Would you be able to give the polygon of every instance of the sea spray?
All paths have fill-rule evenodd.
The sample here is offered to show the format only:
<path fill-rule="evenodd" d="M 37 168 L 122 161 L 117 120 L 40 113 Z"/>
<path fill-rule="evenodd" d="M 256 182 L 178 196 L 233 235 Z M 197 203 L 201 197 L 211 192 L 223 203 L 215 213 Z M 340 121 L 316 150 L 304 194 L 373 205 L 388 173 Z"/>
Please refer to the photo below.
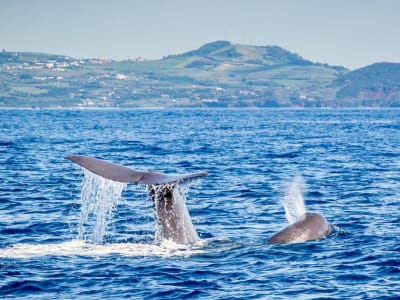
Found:
<path fill-rule="evenodd" d="M 305 190 L 305 184 L 304 179 L 300 176 L 296 176 L 295 178 L 289 186 L 285 195 L 282 199 L 282 203 L 284 207 L 285 211 L 285 216 L 288 222 L 291 224 L 297 221 L 302 215 L 306 213 L 306 209 L 304 201 L 303 194 Z"/>
<path fill-rule="evenodd" d="M 81 211 L 78 231 L 79 235 L 78 238 L 96 243 L 101 243 L 106 232 L 107 226 L 110 221 L 119 201 L 121 200 L 121 194 L 126 185 L 126 183 L 117 182 L 109 180 L 94 174 L 84 169 L 84 176 L 81 193 Z"/>

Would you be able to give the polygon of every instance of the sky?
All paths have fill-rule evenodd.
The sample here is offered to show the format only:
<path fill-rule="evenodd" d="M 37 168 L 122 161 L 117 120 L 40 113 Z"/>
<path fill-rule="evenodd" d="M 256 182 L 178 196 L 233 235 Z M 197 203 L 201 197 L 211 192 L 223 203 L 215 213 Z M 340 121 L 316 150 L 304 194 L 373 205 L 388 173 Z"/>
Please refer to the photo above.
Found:
<path fill-rule="evenodd" d="M 343 66 L 353 70 L 377 62 L 400 62 L 400 1 L 396 0 L 67 0 L 0 0 L 0 48 L 9 51 L 19 51 L 40 52 L 65 55 L 77 58 L 109 58 L 117 60 L 140 57 L 148 59 L 158 59 L 171 54 L 178 54 L 199 48 L 206 43 L 218 40 L 227 40 L 234 44 L 262 45 L 278 45 L 311 61 Z"/>

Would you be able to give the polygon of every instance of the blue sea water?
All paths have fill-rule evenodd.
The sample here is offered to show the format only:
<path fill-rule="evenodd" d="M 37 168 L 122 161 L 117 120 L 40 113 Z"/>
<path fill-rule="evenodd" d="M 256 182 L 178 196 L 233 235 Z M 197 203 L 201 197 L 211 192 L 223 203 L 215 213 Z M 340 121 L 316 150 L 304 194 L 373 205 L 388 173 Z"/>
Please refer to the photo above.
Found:
<path fill-rule="evenodd" d="M 288 110 L 255 109 L 249 110 L 195 109 L 155 110 L 0 110 L 0 298 L 9 299 L 261 299 L 400 299 L 400 110 Z M 129 184 L 122 190 L 122 197 L 114 209 L 102 241 L 80 238 L 82 170 L 63 157 L 72 154 L 92 156 L 141 170 L 155 170 L 171 173 L 207 171 L 209 176 L 196 181 L 190 186 L 186 201 L 194 225 L 204 244 L 188 247 L 156 243 L 155 230 L 152 202 L 144 188 Z M 282 202 L 290 184 L 300 176 L 305 182 L 304 197 L 308 211 L 320 211 L 333 226 L 333 233 L 326 239 L 290 245 L 268 245 L 268 238 L 287 224 Z"/>

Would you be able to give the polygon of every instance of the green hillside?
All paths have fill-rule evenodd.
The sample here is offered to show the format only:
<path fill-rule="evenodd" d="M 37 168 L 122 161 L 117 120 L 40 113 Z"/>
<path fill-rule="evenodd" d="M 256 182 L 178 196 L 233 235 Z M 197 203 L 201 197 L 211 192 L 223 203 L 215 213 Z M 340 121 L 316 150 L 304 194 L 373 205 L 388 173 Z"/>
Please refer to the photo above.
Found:
<path fill-rule="evenodd" d="M 400 63 L 376 63 L 343 75 L 335 80 L 335 84 L 342 87 L 336 93 L 336 99 L 342 102 L 360 102 L 364 105 L 373 106 L 400 106 Z"/>
<path fill-rule="evenodd" d="M 235 45 L 225 41 L 217 41 L 203 45 L 198 49 L 177 55 L 170 55 L 158 60 L 146 60 L 140 59 L 121 61 L 97 59 L 77 59 L 65 56 L 34 53 L 14 53 L 3 51 L 0 55 L 0 107 L 175 107 L 292 107 L 296 106 L 307 107 L 375 105 L 389 106 L 394 106 L 399 103 L 398 90 L 399 64 L 377 64 L 351 72 L 343 67 L 314 63 L 278 46 Z M 363 96 L 373 94 L 380 102 L 364 101 Z"/>

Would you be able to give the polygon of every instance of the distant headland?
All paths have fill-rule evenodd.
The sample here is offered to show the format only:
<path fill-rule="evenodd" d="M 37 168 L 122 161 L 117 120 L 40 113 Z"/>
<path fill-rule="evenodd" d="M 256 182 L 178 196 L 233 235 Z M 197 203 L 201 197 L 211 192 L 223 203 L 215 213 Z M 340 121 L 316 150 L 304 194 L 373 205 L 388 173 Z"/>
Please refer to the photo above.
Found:
<path fill-rule="evenodd" d="M 4 50 L 0 52 L 0 107 L 40 108 L 89 107 L 196 107 L 400 107 L 400 63 L 380 62 L 351 71 L 344 67 L 312 62 L 279 46 L 267 46 L 235 45 L 227 41 L 216 41 L 204 45 L 198 49 L 177 55 L 170 55 L 158 60 L 146 60 L 140 57 L 135 59 L 120 61 L 86 58 L 73 58 L 61 55 L 24 52 L 11 52 Z"/>

